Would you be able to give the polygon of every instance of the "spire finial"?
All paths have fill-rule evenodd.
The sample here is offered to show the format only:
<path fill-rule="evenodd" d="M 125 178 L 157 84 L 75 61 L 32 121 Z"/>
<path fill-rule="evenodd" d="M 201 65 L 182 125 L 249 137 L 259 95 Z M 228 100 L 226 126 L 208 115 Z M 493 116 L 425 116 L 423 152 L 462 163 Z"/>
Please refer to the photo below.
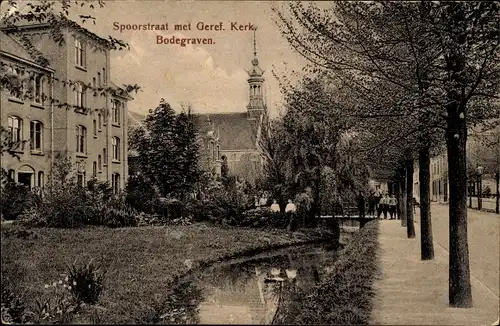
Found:
<path fill-rule="evenodd" d="M 256 46 L 256 29 L 258 28 L 254 27 L 253 31 L 254 37 L 253 43 L 254 49 L 254 57 L 258 56 L 257 55 Z"/>
<path fill-rule="evenodd" d="M 255 27 L 253 28 L 254 38 L 253 42 L 254 50 L 254 59 L 252 61 L 252 65 L 254 66 L 258 66 L 257 52 L 256 47 L 256 33 L 257 27 Z"/>

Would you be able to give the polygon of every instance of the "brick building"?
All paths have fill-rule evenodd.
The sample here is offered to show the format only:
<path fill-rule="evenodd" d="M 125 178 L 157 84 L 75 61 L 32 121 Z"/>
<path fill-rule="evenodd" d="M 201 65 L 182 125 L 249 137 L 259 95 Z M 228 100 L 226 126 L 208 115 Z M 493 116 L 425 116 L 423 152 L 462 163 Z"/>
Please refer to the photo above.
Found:
<path fill-rule="evenodd" d="M 128 174 L 127 149 L 127 102 L 132 99 L 125 91 L 110 80 L 110 46 L 108 41 L 90 32 L 71 21 L 58 18 L 61 23 L 62 43 L 58 44 L 50 35 L 52 27 L 49 23 L 18 23 L 13 27 L 3 25 L 0 29 L 1 40 L 0 55 L 2 75 L 19 83 L 17 93 L 2 86 L 0 101 L 1 105 L 1 125 L 8 130 L 8 135 L 14 142 L 19 141 L 16 151 L 20 159 L 7 155 L 2 155 L 2 167 L 8 171 L 10 177 L 31 187 L 42 187 L 49 182 L 54 161 L 59 154 L 70 159 L 76 164 L 77 181 L 83 184 L 93 176 L 102 181 L 109 181 L 115 190 L 124 188 Z M 33 48 L 29 48 L 21 41 L 21 37 L 27 37 Z M 42 66 L 41 61 L 49 63 Z"/>

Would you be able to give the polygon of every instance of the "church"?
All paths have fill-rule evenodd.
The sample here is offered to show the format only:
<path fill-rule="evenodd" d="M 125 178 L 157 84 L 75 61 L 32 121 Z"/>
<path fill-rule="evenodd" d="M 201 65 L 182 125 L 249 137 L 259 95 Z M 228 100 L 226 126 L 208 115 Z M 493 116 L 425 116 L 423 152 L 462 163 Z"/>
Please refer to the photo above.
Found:
<path fill-rule="evenodd" d="M 249 93 L 248 104 L 245 112 L 209 113 L 194 113 L 195 121 L 197 126 L 200 145 L 200 166 L 205 170 L 215 175 L 221 176 L 221 168 L 223 164 L 227 164 L 229 173 L 238 177 L 240 181 L 245 181 L 254 184 L 262 172 L 263 160 L 259 143 L 262 130 L 269 122 L 268 112 L 264 96 L 264 70 L 260 67 L 257 55 L 254 32 L 254 56 L 251 62 L 251 67 L 247 72 L 249 76 L 247 80 Z M 135 126 L 142 119 L 138 113 L 132 112 L 129 116 L 130 124 Z"/>

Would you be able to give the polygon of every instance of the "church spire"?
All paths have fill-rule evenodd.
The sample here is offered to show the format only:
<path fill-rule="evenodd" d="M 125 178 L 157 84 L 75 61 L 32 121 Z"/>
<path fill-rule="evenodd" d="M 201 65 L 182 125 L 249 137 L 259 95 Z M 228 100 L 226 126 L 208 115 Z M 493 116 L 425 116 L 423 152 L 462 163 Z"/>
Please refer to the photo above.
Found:
<path fill-rule="evenodd" d="M 251 118 L 256 118 L 264 113 L 265 109 L 266 110 L 264 98 L 264 83 L 265 79 L 263 77 L 264 71 L 259 66 L 259 62 L 257 57 L 256 36 L 256 28 L 254 28 L 253 33 L 253 54 L 254 56 L 251 62 L 253 67 L 247 71 L 249 75 L 248 81 L 249 87 L 249 103 L 247 106 L 247 110 Z"/>

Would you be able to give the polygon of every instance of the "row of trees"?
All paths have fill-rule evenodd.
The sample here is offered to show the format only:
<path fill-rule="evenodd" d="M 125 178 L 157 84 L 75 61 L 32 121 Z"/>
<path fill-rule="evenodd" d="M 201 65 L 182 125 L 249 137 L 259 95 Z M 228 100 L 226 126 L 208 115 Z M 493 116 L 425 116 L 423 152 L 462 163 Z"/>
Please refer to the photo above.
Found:
<path fill-rule="evenodd" d="M 413 169 L 415 160 L 419 161 L 419 174 L 422 234 L 422 259 L 433 259 L 429 188 L 430 173 L 429 168 L 430 157 L 443 148 L 447 150 L 450 193 L 449 198 L 450 239 L 449 302 L 451 306 L 464 307 L 472 306 L 467 237 L 467 164 L 466 148 L 469 127 L 479 125 L 486 130 L 492 128 L 500 116 L 498 101 L 500 92 L 500 61 L 499 48 L 500 38 L 499 3 L 490 2 L 422 2 L 337 2 L 327 9 L 321 9 L 313 4 L 292 3 L 275 6 L 274 11 L 279 29 L 294 49 L 311 62 L 306 72 L 326 74 L 341 91 L 336 92 L 337 102 L 345 103 L 342 113 L 355 119 L 350 130 L 359 140 L 359 156 L 369 160 L 374 176 L 394 180 L 400 193 L 406 193 L 406 211 L 403 215 L 409 238 L 414 238 L 413 210 L 409 208 L 413 199 Z M 328 103 L 328 111 L 336 112 L 336 108 Z M 340 127 L 333 124 L 332 129 Z"/>

